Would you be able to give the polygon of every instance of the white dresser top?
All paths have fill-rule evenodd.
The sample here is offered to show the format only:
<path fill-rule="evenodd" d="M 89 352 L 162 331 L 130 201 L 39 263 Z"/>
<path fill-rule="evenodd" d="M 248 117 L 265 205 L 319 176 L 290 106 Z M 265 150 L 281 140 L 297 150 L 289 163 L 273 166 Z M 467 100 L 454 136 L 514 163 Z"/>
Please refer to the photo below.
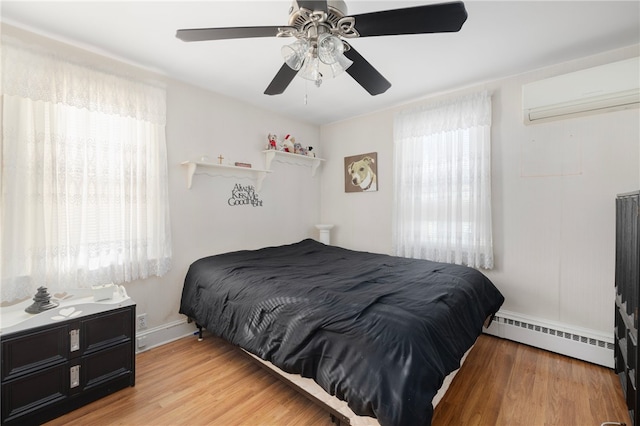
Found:
<path fill-rule="evenodd" d="M 132 305 L 134 304 L 122 286 L 114 286 L 113 295 L 111 299 L 95 301 L 93 289 L 76 289 L 66 292 L 62 298 L 53 297 L 50 299 L 60 305 L 54 308 L 35 314 L 28 313 L 24 310 L 35 302 L 31 299 L 4 307 L 0 307 L 0 335 L 12 333 L 40 326 L 49 325 L 55 322 L 60 322 L 83 316 L 94 314 Z"/>

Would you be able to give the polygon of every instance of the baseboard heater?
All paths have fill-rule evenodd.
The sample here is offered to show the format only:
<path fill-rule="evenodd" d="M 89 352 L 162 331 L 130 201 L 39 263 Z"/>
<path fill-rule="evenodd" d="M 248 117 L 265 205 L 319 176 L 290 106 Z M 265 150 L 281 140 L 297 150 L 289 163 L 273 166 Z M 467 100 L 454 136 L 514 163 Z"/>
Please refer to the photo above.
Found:
<path fill-rule="evenodd" d="M 493 322 L 489 328 L 485 329 L 485 333 L 575 358 L 610 368 L 614 368 L 614 351 L 613 330 L 611 336 L 590 330 L 545 321 L 506 311 L 499 311 L 496 315 Z"/>

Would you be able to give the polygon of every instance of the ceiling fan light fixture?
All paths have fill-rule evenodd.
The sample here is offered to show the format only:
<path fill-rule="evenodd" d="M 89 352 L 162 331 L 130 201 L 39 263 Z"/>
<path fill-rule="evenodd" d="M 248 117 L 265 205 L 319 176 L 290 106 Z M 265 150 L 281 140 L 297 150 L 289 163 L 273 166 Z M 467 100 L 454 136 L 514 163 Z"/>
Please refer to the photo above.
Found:
<path fill-rule="evenodd" d="M 301 49 L 295 48 L 287 49 L 283 48 L 283 52 L 291 52 L 296 49 L 297 54 L 285 55 L 285 61 L 290 66 L 299 64 L 303 61 L 297 75 L 307 80 L 314 81 L 319 88 L 323 78 L 333 78 L 344 72 L 353 62 L 346 57 L 343 53 L 345 49 L 344 43 L 340 38 L 328 33 L 324 33 L 319 36 L 315 42 L 305 42 L 306 52 L 302 54 L 302 44 L 299 45 Z M 290 46 L 293 46 L 305 39 L 301 39 Z"/>
<path fill-rule="evenodd" d="M 286 45 L 281 48 L 281 53 L 283 57 L 286 64 L 291 68 L 296 71 L 300 70 L 305 60 L 308 50 L 309 52 L 310 47 L 309 43 L 303 39 L 298 39 L 297 41 L 289 45 Z"/>
<path fill-rule="evenodd" d="M 342 55 L 344 51 L 344 44 L 341 39 L 328 33 L 323 33 L 318 38 L 318 58 L 325 64 L 330 65 L 336 63 Z"/>

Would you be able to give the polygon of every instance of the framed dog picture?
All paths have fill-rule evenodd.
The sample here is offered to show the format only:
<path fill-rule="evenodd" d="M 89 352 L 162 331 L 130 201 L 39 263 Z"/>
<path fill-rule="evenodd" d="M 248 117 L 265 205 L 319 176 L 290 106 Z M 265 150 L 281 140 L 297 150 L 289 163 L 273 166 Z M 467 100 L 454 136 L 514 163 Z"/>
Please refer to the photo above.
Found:
<path fill-rule="evenodd" d="M 345 180 L 345 192 L 369 192 L 378 190 L 377 161 L 377 152 L 346 157 L 344 158 Z"/>

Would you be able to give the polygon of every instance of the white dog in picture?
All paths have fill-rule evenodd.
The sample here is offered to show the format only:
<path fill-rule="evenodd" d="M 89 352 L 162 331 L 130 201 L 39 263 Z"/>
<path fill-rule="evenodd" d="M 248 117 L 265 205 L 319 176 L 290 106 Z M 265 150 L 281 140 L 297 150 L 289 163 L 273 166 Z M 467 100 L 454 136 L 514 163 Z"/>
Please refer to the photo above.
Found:
<path fill-rule="evenodd" d="M 374 161 L 370 156 L 366 156 L 359 160 L 352 162 L 348 167 L 347 171 L 351 179 L 351 183 L 356 186 L 358 186 L 364 191 L 377 191 L 377 178 L 372 166 Z"/>

